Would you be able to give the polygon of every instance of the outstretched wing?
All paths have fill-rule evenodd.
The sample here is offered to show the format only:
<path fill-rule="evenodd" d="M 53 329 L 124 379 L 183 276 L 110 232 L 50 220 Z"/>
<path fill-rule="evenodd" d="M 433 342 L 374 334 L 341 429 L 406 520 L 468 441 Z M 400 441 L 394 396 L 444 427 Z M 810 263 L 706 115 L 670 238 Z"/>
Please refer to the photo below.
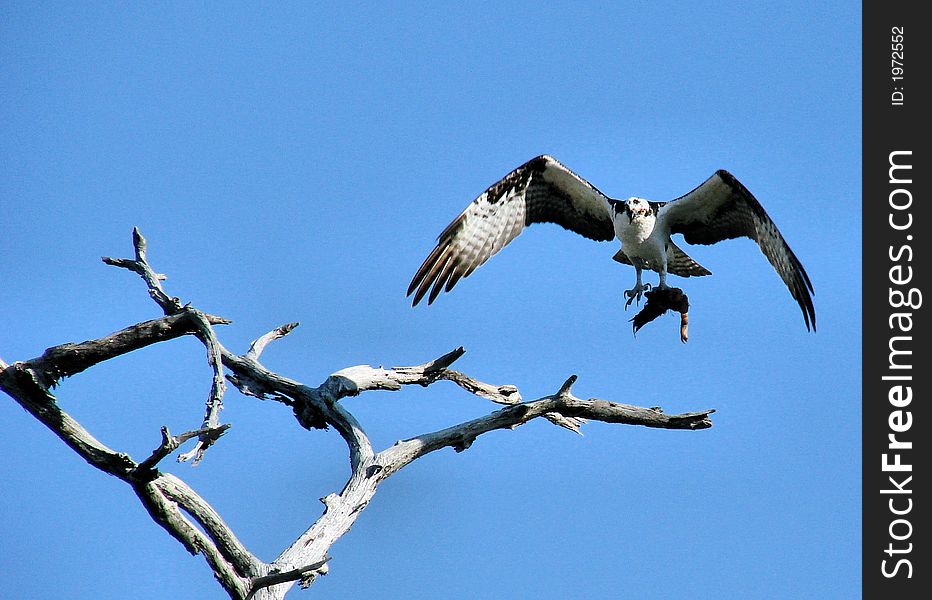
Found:
<path fill-rule="evenodd" d="M 801 308 L 807 329 L 815 330 L 816 322 L 814 306 L 810 293 L 814 291 L 806 271 L 765 210 L 752 194 L 732 175 L 724 170 L 720 170 L 694 190 L 675 200 L 662 205 L 658 214 L 662 226 L 668 228 L 671 234 L 680 232 L 689 244 L 711 244 L 738 237 L 747 237 L 756 241 L 764 254 L 778 273 Z"/>
<path fill-rule="evenodd" d="M 418 270 L 408 287 L 407 295 L 414 293 L 413 305 L 417 305 L 429 290 L 428 304 L 432 303 L 442 290 L 450 291 L 462 277 L 466 277 L 520 234 L 525 227 L 534 223 L 551 222 L 593 240 L 608 241 L 615 238 L 609 199 L 593 186 L 551 157 L 544 155 L 533 159 L 511 172 L 480 195 L 439 235 L 437 244 Z"/>

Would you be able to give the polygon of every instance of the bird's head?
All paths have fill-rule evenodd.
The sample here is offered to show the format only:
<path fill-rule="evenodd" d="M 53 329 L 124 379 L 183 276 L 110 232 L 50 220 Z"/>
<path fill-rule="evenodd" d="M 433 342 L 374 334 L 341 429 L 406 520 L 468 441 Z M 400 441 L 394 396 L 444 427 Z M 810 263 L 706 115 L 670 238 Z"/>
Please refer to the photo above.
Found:
<path fill-rule="evenodd" d="M 631 220 L 637 217 L 642 217 L 650 214 L 652 211 L 651 207 L 647 200 L 635 197 L 632 197 L 625 201 L 625 210 Z"/>

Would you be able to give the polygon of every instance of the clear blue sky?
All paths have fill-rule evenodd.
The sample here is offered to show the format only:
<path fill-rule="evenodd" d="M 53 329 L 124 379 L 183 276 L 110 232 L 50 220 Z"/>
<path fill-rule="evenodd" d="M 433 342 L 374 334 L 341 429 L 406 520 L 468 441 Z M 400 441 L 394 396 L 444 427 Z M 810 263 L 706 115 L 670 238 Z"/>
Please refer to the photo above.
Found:
<path fill-rule="evenodd" d="M 468 452 L 439 451 L 388 481 L 349 534 L 332 548 L 331 574 L 295 597 L 320 598 L 853 598 L 860 592 L 860 6 L 850 2 L 630 2 L 553 7 L 537 2 L 378 6 L 296 3 L 262 7 L 208 2 L 158 4 L 3 2 L 0 15 L 0 357 L 9 362 L 37 357 L 47 346 L 93 338 L 160 314 L 136 275 L 101 264 L 99 256 L 130 256 L 132 226 L 141 228 L 170 294 L 235 321 L 219 333 L 230 350 L 243 352 L 250 340 L 284 322 L 301 321 L 301 328 L 266 351 L 266 366 L 315 386 L 333 371 L 355 364 L 414 365 L 464 345 L 458 368 L 487 382 L 516 384 L 527 399 L 551 393 L 573 372 L 579 376 L 574 392 L 678 412 L 715 407 L 713 429 L 686 433 L 590 423 L 582 438 L 544 422 L 482 437 Z M 433 306 L 411 309 L 403 291 L 440 230 L 485 187 L 522 162 L 546 151 L 611 195 L 671 199 L 725 167 L 759 197 L 803 262 L 815 286 L 819 333 L 807 334 L 798 308 L 756 246 L 746 239 L 690 251 L 715 276 L 673 281 L 691 297 L 691 340 L 680 345 L 675 317 L 667 316 L 633 337 L 621 293 L 633 284 L 634 272 L 611 261 L 617 244 L 595 244 L 551 226 L 536 226 Z M 5 395 L 0 400 L 0 572 L 19 598 L 225 598 L 206 566 L 153 524 L 127 486 L 90 468 Z M 166 462 L 219 509 L 253 551 L 269 561 L 322 512 L 318 498 L 339 489 L 347 473 L 345 449 L 336 433 L 300 430 L 286 408 L 229 392 L 223 419 L 234 426 L 198 468 Z M 161 424 L 179 432 L 199 424 L 210 378 L 201 345 L 189 338 L 142 351 L 67 380 L 57 390 L 63 406 L 108 444 L 141 459 L 158 444 Z M 345 401 L 379 445 L 488 413 L 496 408 L 445 383 L 424 389 L 369 394 Z"/>

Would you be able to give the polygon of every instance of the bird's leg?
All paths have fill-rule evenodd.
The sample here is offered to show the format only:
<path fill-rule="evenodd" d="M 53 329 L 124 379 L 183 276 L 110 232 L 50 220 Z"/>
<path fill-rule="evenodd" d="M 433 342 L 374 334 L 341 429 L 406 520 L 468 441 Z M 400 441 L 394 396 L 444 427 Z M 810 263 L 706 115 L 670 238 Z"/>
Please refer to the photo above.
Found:
<path fill-rule="evenodd" d="M 625 310 L 635 300 L 639 303 L 643 293 L 651 288 L 650 284 L 642 284 L 641 278 L 642 274 L 642 268 L 638 261 L 632 261 L 636 270 L 636 285 L 632 289 L 624 291 L 624 295 L 627 299 L 625 306 Z"/>
<path fill-rule="evenodd" d="M 660 290 L 664 290 L 668 288 L 666 281 L 666 270 L 665 265 L 659 272 L 659 283 L 658 287 Z"/>

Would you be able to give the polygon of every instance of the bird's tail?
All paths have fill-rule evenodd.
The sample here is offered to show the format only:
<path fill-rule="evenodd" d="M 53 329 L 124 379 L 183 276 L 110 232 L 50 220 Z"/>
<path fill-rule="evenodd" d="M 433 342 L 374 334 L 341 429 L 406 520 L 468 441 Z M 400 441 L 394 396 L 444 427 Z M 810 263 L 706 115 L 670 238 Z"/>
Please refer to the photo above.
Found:
<path fill-rule="evenodd" d="M 675 275 L 683 277 L 700 276 L 712 275 L 712 273 L 689 256 L 671 241 L 669 241 L 667 249 L 667 271 Z"/>

